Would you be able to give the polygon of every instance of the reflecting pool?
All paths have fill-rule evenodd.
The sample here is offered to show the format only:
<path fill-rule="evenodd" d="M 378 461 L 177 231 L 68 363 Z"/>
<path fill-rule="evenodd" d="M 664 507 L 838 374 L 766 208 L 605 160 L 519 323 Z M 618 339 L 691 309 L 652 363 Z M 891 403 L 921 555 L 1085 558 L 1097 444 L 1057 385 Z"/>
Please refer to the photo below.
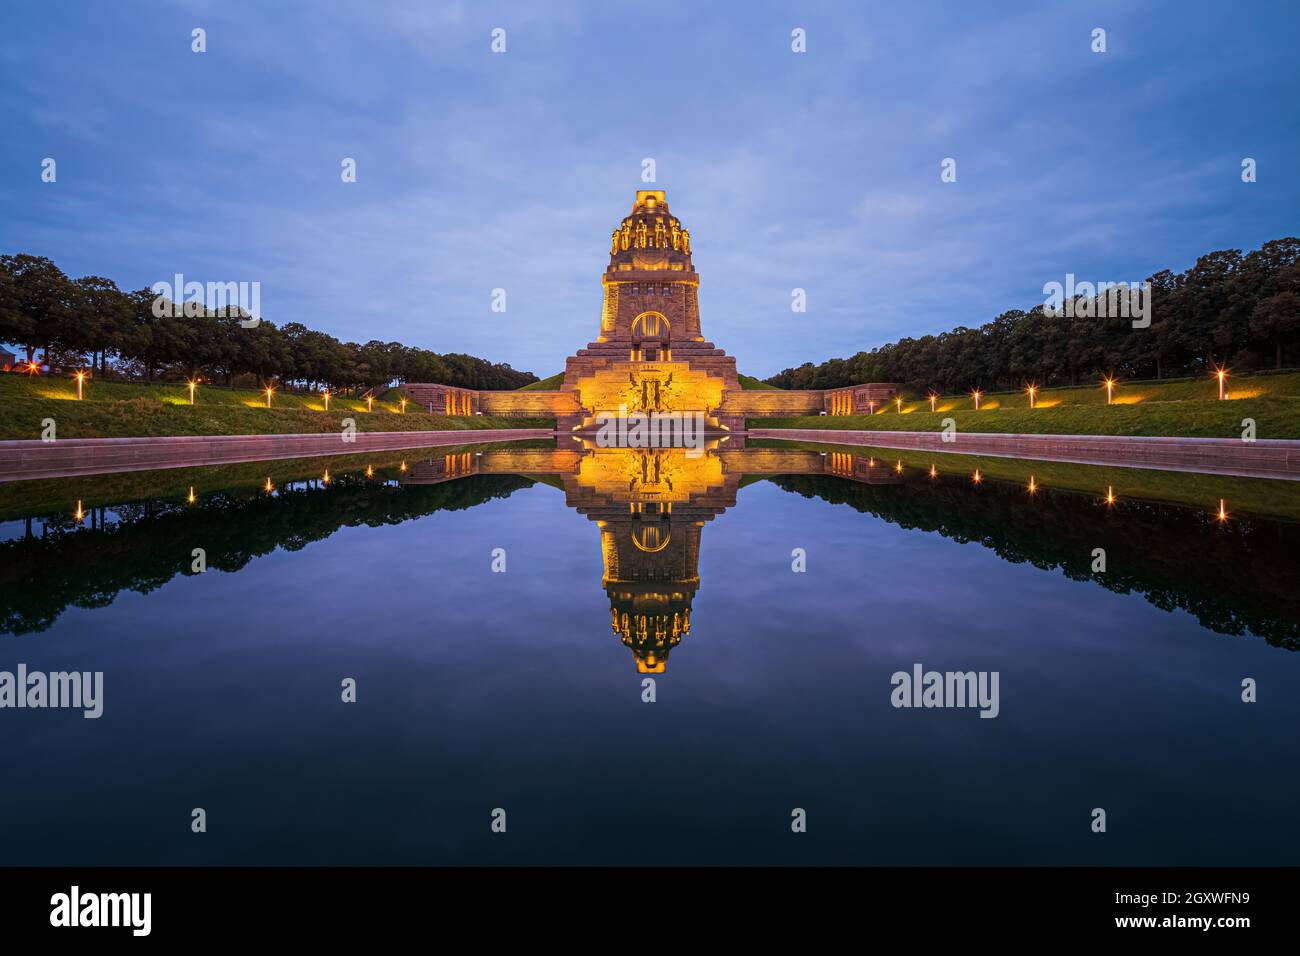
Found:
<path fill-rule="evenodd" d="M 1184 864 L 1297 862 L 1295 725 L 1300 641 L 1300 487 L 1292 483 L 775 443 L 718 442 L 706 450 L 612 450 L 564 440 L 0 484 L 0 671 L 103 672 L 103 716 L 40 708 L 0 708 L 0 756 L 11 784 L 0 795 L 0 864 L 173 863 L 541 863 Z M 997 674 L 1000 702 L 993 720 L 968 707 L 896 707 L 894 674 L 927 671 Z M 191 832 L 192 809 L 206 810 L 207 833 Z M 1093 809 L 1106 810 L 1106 833 L 1093 832 Z M 807 833 L 791 832 L 794 810 L 806 813 Z M 506 833 L 491 831 L 495 809 L 505 810 Z"/>

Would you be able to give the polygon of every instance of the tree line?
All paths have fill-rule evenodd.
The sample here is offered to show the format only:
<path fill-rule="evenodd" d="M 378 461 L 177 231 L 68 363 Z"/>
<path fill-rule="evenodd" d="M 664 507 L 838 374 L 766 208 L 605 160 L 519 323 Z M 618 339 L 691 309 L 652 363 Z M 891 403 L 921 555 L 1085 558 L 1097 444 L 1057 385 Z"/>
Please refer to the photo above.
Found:
<path fill-rule="evenodd" d="M 846 358 L 788 368 L 765 381 L 787 389 L 833 388 L 874 381 L 895 382 L 915 391 L 963 392 L 973 389 L 1016 389 L 1032 383 L 1044 387 L 1082 384 L 1108 374 L 1131 380 L 1208 374 L 1220 366 L 1241 372 L 1300 361 L 1300 239 L 1289 237 L 1270 241 L 1243 256 L 1239 249 L 1219 250 L 1202 256 L 1180 275 L 1165 269 L 1150 277 L 1149 328 L 1134 328 L 1132 317 L 1115 315 L 1115 294 L 1076 298 L 1066 315 L 1053 315 L 1040 304 L 1028 311 L 1008 310 L 980 328 L 960 327 L 944 333 L 904 339 Z M 1101 299 L 1108 298 L 1108 317 L 1098 317 Z"/>
<path fill-rule="evenodd" d="M 258 388 L 274 380 L 285 386 L 344 391 L 383 386 L 393 382 L 428 382 L 485 390 L 514 389 L 538 380 L 534 374 L 465 354 L 441 354 L 395 342 L 345 342 L 295 321 L 279 326 L 264 319 L 249 329 L 239 323 L 249 316 L 237 307 L 200 308 L 195 315 L 175 314 L 167 307 L 159 317 L 154 306 L 159 297 L 152 289 L 122 292 L 112 280 L 95 275 L 71 279 L 49 258 L 17 254 L 0 256 L 0 342 L 20 346 L 31 364 L 39 351 L 50 368 L 92 369 L 97 376 L 147 381 L 201 378 L 228 385 L 255 379 Z"/>

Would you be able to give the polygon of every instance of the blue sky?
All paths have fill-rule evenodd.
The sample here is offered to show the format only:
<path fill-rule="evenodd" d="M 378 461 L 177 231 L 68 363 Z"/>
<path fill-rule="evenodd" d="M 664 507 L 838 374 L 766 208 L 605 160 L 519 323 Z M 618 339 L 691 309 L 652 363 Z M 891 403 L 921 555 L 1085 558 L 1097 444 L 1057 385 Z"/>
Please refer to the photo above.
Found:
<path fill-rule="evenodd" d="M 135 289 L 180 273 L 201 281 L 260 281 L 264 316 L 279 324 L 297 320 L 349 340 L 393 339 L 443 352 L 464 351 L 547 375 L 596 334 L 610 232 L 629 209 L 647 156 L 674 211 L 692 231 L 704 332 L 753 375 L 990 319 L 1005 308 L 1034 306 L 1052 279 L 1137 280 L 1162 267 L 1184 268 L 1209 249 L 1250 247 L 1300 230 L 1300 3 L 1255 3 L 632 3 L 140 2 L 5 4 L 0 23 L 0 251 L 49 255 L 71 275 L 100 274 Z M 1258 183 L 1241 183 L 1241 158 L 1258 160 Z M 358 183 L 341 183 L 341 158 L 357 159 Z M 57 159 L 58 182 L 40 182 L 42 158 Z M 507 53 L 489 52 L 492 28 L 506 29 Z M 808 312 L 790 312 L 793 287 L 807 289 Z M 808 53 L 790 52 L 792 28 L 806 29 Z M 207 30 L 207 53 L 190 52 L 192 28 Z M 1090 52 L 1092 28 L 1107 30 L 1107 53 Z M 939 181 L 944 157 L 957 159 L 957 183 Z M 494 287 L 508 290 L 507 312 L 490 311 Z"/>

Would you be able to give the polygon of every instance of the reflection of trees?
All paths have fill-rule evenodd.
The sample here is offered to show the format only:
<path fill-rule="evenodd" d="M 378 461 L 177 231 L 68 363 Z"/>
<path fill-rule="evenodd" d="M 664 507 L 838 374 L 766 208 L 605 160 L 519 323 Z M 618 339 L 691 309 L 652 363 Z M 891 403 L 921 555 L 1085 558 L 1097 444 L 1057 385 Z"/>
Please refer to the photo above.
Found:
<path fill-rule="evenodd" d="M 22 633 L 47 629 L 70 606 L 88 608 L 108 606 L 123 589 L 146 593 L 161 586 L 179 573 L 190 574 L 191 547 L 204 547 L 208 568 L 235 572 L 255 558 L 281 548 L 292 551 L 326 538 L 342 527 L 390 525 L 444 510 L 463 510 L 532 485 L 532 480 L 514 476 L 482 475 L 436 485 L 399 487 L 368 480 L 359 475 L 339 475 L 323 488 L 284 490 L 272 496 L 250 490 L 210 494 L 191 507 L 173 500 L 136 503 L 113 508 L 120 521 L 98 529 L 49 525 L 44 535 L 0 542 L 0 632 Z"/>
<path fill-rule="evenodd" d="M 1041 490 L 1031 502 L 1022 486 L 992 483 L 975 490 L 964 479 L 914 480 L 890 487 L 869 486 L 825 476 L 785 476 L 771 479 L 784 490 L 852 507 L 906 528 L 937 532 L 956 541 L 981 543 L 1005 560 L 1063 572 L 1068 578 L 1093 581 L 1117 593 L 1137 592 L 1158 608 L 1187 611 L 1206 627 L 1224 634 L 1254 633 L 1276 646 L 1300 650 L 1300 602 L 1295 601 L 1295 586 L 1300 577 L 1300 525 L 1235 517 L 1221 527 L 1211 515 L 1186 508 L 1129 500 L 1108 511 L 1086 495 Z M 1092 574 L 1093 548 L 1106 549 L 1106 573 Z"/>

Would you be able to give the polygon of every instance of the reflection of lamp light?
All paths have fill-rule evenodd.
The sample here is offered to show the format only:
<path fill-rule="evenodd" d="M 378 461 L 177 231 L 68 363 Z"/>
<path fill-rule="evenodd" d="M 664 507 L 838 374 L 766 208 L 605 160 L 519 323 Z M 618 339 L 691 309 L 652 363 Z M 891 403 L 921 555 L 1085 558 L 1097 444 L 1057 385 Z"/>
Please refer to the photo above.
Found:
<path fill-rule="evenodd" d="M 974 403 L 975 410 L 978 410 L 979 408 L 980 399 L 982 394 L 980 390 L 976 389 L 972 391 L 972 395 Z"/>
<path fill-rule="evenodd" d="M 931 391 L 929 394 L 929 401 L 931 410 L 933 413 L 936 409 L 936 404 L 938 396 L 935 392 Z"/>
<path fill-rule="evenodd" d="M 368 395 L 367 398 L 368 411 L 373 411 L 373 400 L 374 400 L 372 395 Z"/>
<path fill-rule="evenodd" d="M 978 468 L 973 475 L 972 479 L 975 484 L 981 483 L 982 477 Z"/>
<path fill-rule="evenodd" d="M 195 403 L 195 396 L 197 384 L 197 380 L 188 380 L 189 398 L 189 404 L 194 405 Z"/>
<path fill-rule="evenodd" d="M 1218 381 L 1219 394 L 1218 395 L 1219 400 L 1223 400 L 1226 398 L 1225 387 L 1225 382 L 1227 374 L 1227 370 L 1220 368 L 1216 370 L 1216 374 Z"/>
<path fill-rule="evenodd" d="M 1218 512 L 1216 518 L 1221 522 L 1226 522 L 1228 518 L 1228 514 L 1225 508 L 1225 500 L 1220 499 Z"/>
<path fill-rule="evenodd" d="M 400 472 L 407 472 L 407 464 L 404 460 L 400 464 Z"/>
<path fill-rule="evenodd" d="M 79 523 L 84 519 L 84 513 L 81 500 L 79 498 L 74 516 L 76 521 Z"/>
<path fill-rule="evenodd" d="M 902 474 L 903 470 L 903 465 L 900 459 L 896 465 L 896 469 L 895 469 L 897 473 Z"/>
<path fill-rule="evenodd" d="M 896 396 L 896 404 L 898 412 L 901 414 L 902 410 L 902 405 L 903 401 L 901 396 Z"/>
<path fill-rule="evenodd" d="M 267 403 L 266 407 L 269 408 L 271 407 L 271 400 L 273 388 L 269 386 L 266 389 L 266 393 Z"/>
<path fill-rule="evenodd" d="M 1035 408 L 1035 399 L 1037 388 L 1034 384 L 1027 387 L 1027 392 L 1029 399 L 1029 408 Z"/>
<path fill-rule="evenodd" d="M 1031 495 L 1035 493 L 1037 489 L 1037 486 L 1033 475 L 1031 475 L 1027 489 Z"/>
<path fill-rule="evenodd" d="M 271 480 L 268 475 L 264 488 L 265 492 L 269 493 L 273 491 L 273 485 Z"/>
<path fill-rule="evenodd" d="M 367 477 L 373 477 L 374 472 L 373 471 L 373 467 L 368 465 L 365 473 Z"/>
<path fill-rule="evenodd" d="M 1113 390 L 1116 383 L 1113 378 L 1108 377 L 1103 381 L 1107 391 L 1107 405 L 1113 404 Z"/>
<path fill-rule="evenodd" d="M 929 471 L 929 477 L 933 479 L 937 477 L 938 473 L 936 467 L 932 464 Z"/>
<path fill-rule="evenodd" d="M 1108 485 L 1107 494 L 1106 493 L 1105 503 L 1109 506 L 1113 505 L 1117 499 L 1113 492 L 1112 486 Z"/>
<path fill-rule="evenodd" d="M 400 399 L 400 404 L 401 412 L 404 413 L 408 400 L 404 397 Z"/>
<path fill-rule="evenodd" d="M 196 497 L 194 491 L 193 486 L 190 486 L 187 498 L 187 502 L 191 504 L 195 503 Z"/>
<path fill-rule="evenodd" d="M 77 399 L 82 401 L 83 395 L 83 383 L 86 377 L 86 372 L 78 370 L 75 376 L 77 384 Z"/>
<path fill-rule="evenodd" d="M 329 409 L 330 393 L 327 389 L 323 393 L 324 409 L 327 413 Z"/>
<path fill-rule="evenodd" d="M 323 476 L 322 480 L 322 484 L 328 485 L 330 478 L 329 474 L 328 469 L 326 469 Z"/>

